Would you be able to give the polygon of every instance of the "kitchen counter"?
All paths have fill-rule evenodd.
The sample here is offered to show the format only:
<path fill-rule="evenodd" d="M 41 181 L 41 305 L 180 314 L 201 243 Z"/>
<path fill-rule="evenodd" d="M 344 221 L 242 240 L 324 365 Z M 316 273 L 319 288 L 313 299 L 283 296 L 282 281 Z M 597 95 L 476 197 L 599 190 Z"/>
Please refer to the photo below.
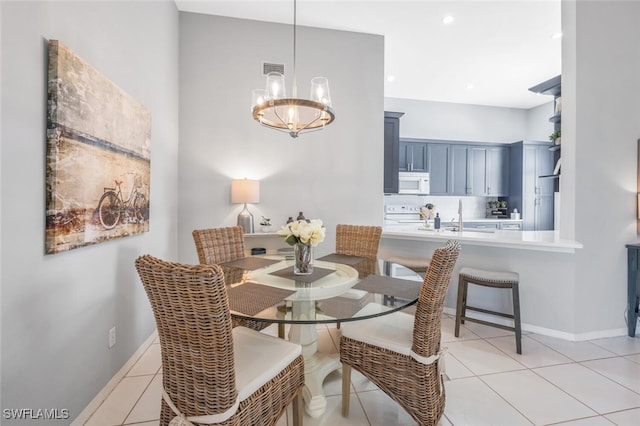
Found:
<path fill-rule="evenodd" d="M 464 245 L 472 245 L 497 247 L 554 252 L 574 253 L 576 248 L 582 248 L 582 244 L 576 241 L 561 239 L 558 231 L 530 231 L 463 229 L 462 233 L 444 229 L 436 230 L 432 228 L 422 229 L 416 224 L 399 224 L 397 225 L 387 225 L 383 227 L 382 239 L 425 241 L 445 241 L 449 239 L 456 239 Z M 450 225 L 446 222 L 445 228 Z"/>

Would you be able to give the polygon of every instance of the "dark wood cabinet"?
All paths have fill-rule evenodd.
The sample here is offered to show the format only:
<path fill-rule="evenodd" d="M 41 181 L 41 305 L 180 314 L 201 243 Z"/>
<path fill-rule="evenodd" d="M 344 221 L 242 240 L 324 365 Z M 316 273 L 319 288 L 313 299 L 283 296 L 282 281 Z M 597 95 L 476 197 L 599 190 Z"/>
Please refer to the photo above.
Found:
<path fill-rule="evenodd" d="M 384 179 L 383 186 L 384 193 L 397 193 L 398 191 L 399 154 L 400 150 L 399 145 L 399 124 L 400 117 L 405 113 L 397 112 L 389 112 L 385 111 L 384 128 Z"/>

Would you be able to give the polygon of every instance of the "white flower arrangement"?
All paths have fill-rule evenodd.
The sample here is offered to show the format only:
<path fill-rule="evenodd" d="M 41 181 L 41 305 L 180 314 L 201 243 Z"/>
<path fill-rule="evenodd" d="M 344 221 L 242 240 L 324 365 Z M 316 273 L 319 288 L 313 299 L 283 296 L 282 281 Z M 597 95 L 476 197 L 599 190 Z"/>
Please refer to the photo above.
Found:
<path fill-rule="evenodd" d="M 285 241 L 292 246 L 298 243 L 314 246 L 316 246 L 325 239 L 325 229 L 322 225 L 322 220 L 315 219 L 307 222 L 306 220 L 298 220 L 285 225 L 276 233 L 279 235 L 285 237 Z"/>

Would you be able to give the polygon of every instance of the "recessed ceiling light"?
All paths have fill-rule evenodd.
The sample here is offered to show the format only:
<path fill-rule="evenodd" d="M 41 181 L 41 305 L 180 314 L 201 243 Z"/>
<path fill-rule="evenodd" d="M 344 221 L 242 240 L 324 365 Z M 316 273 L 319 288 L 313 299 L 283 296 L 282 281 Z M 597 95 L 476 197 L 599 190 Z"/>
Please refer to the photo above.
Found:
<path fill-rule="evenodd" d="M 387 77 L 387 81 L 390 82 L 391 82 L 395 81 L 395 77 L 394 75 L 390 75 Z"/>
<path fill-rule="evenodd" d="M 454 20 L 453 16 L 449 15 L 448 15 L 444 17 L 442 21 L 445 24 L 449 24 L 453 22 Z"/>
<path fill-rule="evenodd" d="M 471 83 L 467 83 L 466 88 L 470 90 L 473 89 L 474 89 L 474 85 Z"/>
<path fill-rule="evenodd" d="M 550 37 L 553 39 L 557 39 L 561 38 L 563 34 L 561 33 L 563 32 L 557 32 L 559 33 L 555 33 Z"/>

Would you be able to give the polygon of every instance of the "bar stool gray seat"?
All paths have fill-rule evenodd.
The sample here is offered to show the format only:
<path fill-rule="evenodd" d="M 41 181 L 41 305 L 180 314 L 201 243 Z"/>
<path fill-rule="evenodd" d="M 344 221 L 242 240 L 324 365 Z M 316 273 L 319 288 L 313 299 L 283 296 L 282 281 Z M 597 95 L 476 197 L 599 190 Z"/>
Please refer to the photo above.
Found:
<path fill-rule="evenodd" d="M 521 341 L 521 329 L 519 295 L 519 274 L 515 272 L 499 271 L 491 271 L 467 267 L 462 267 L 459 272 L 458 298 L 457 300 L 455 330 L 455 336 L 459 337 L 460 324 L 464 324 L 465 320 L 516 332 L 515 333 L 517 354 L 522 354 Z M 513 314 L 495 311 L 471 306 L 467 304 L 467 292 L 469 284 L 472 284 L 489 287 L 511 289 L 512 293 L 513 307 Z M 513 319 L 514 323 L 513 327 L 466 316 L 466 310 L 470 310 L 479 312 Z"/>

